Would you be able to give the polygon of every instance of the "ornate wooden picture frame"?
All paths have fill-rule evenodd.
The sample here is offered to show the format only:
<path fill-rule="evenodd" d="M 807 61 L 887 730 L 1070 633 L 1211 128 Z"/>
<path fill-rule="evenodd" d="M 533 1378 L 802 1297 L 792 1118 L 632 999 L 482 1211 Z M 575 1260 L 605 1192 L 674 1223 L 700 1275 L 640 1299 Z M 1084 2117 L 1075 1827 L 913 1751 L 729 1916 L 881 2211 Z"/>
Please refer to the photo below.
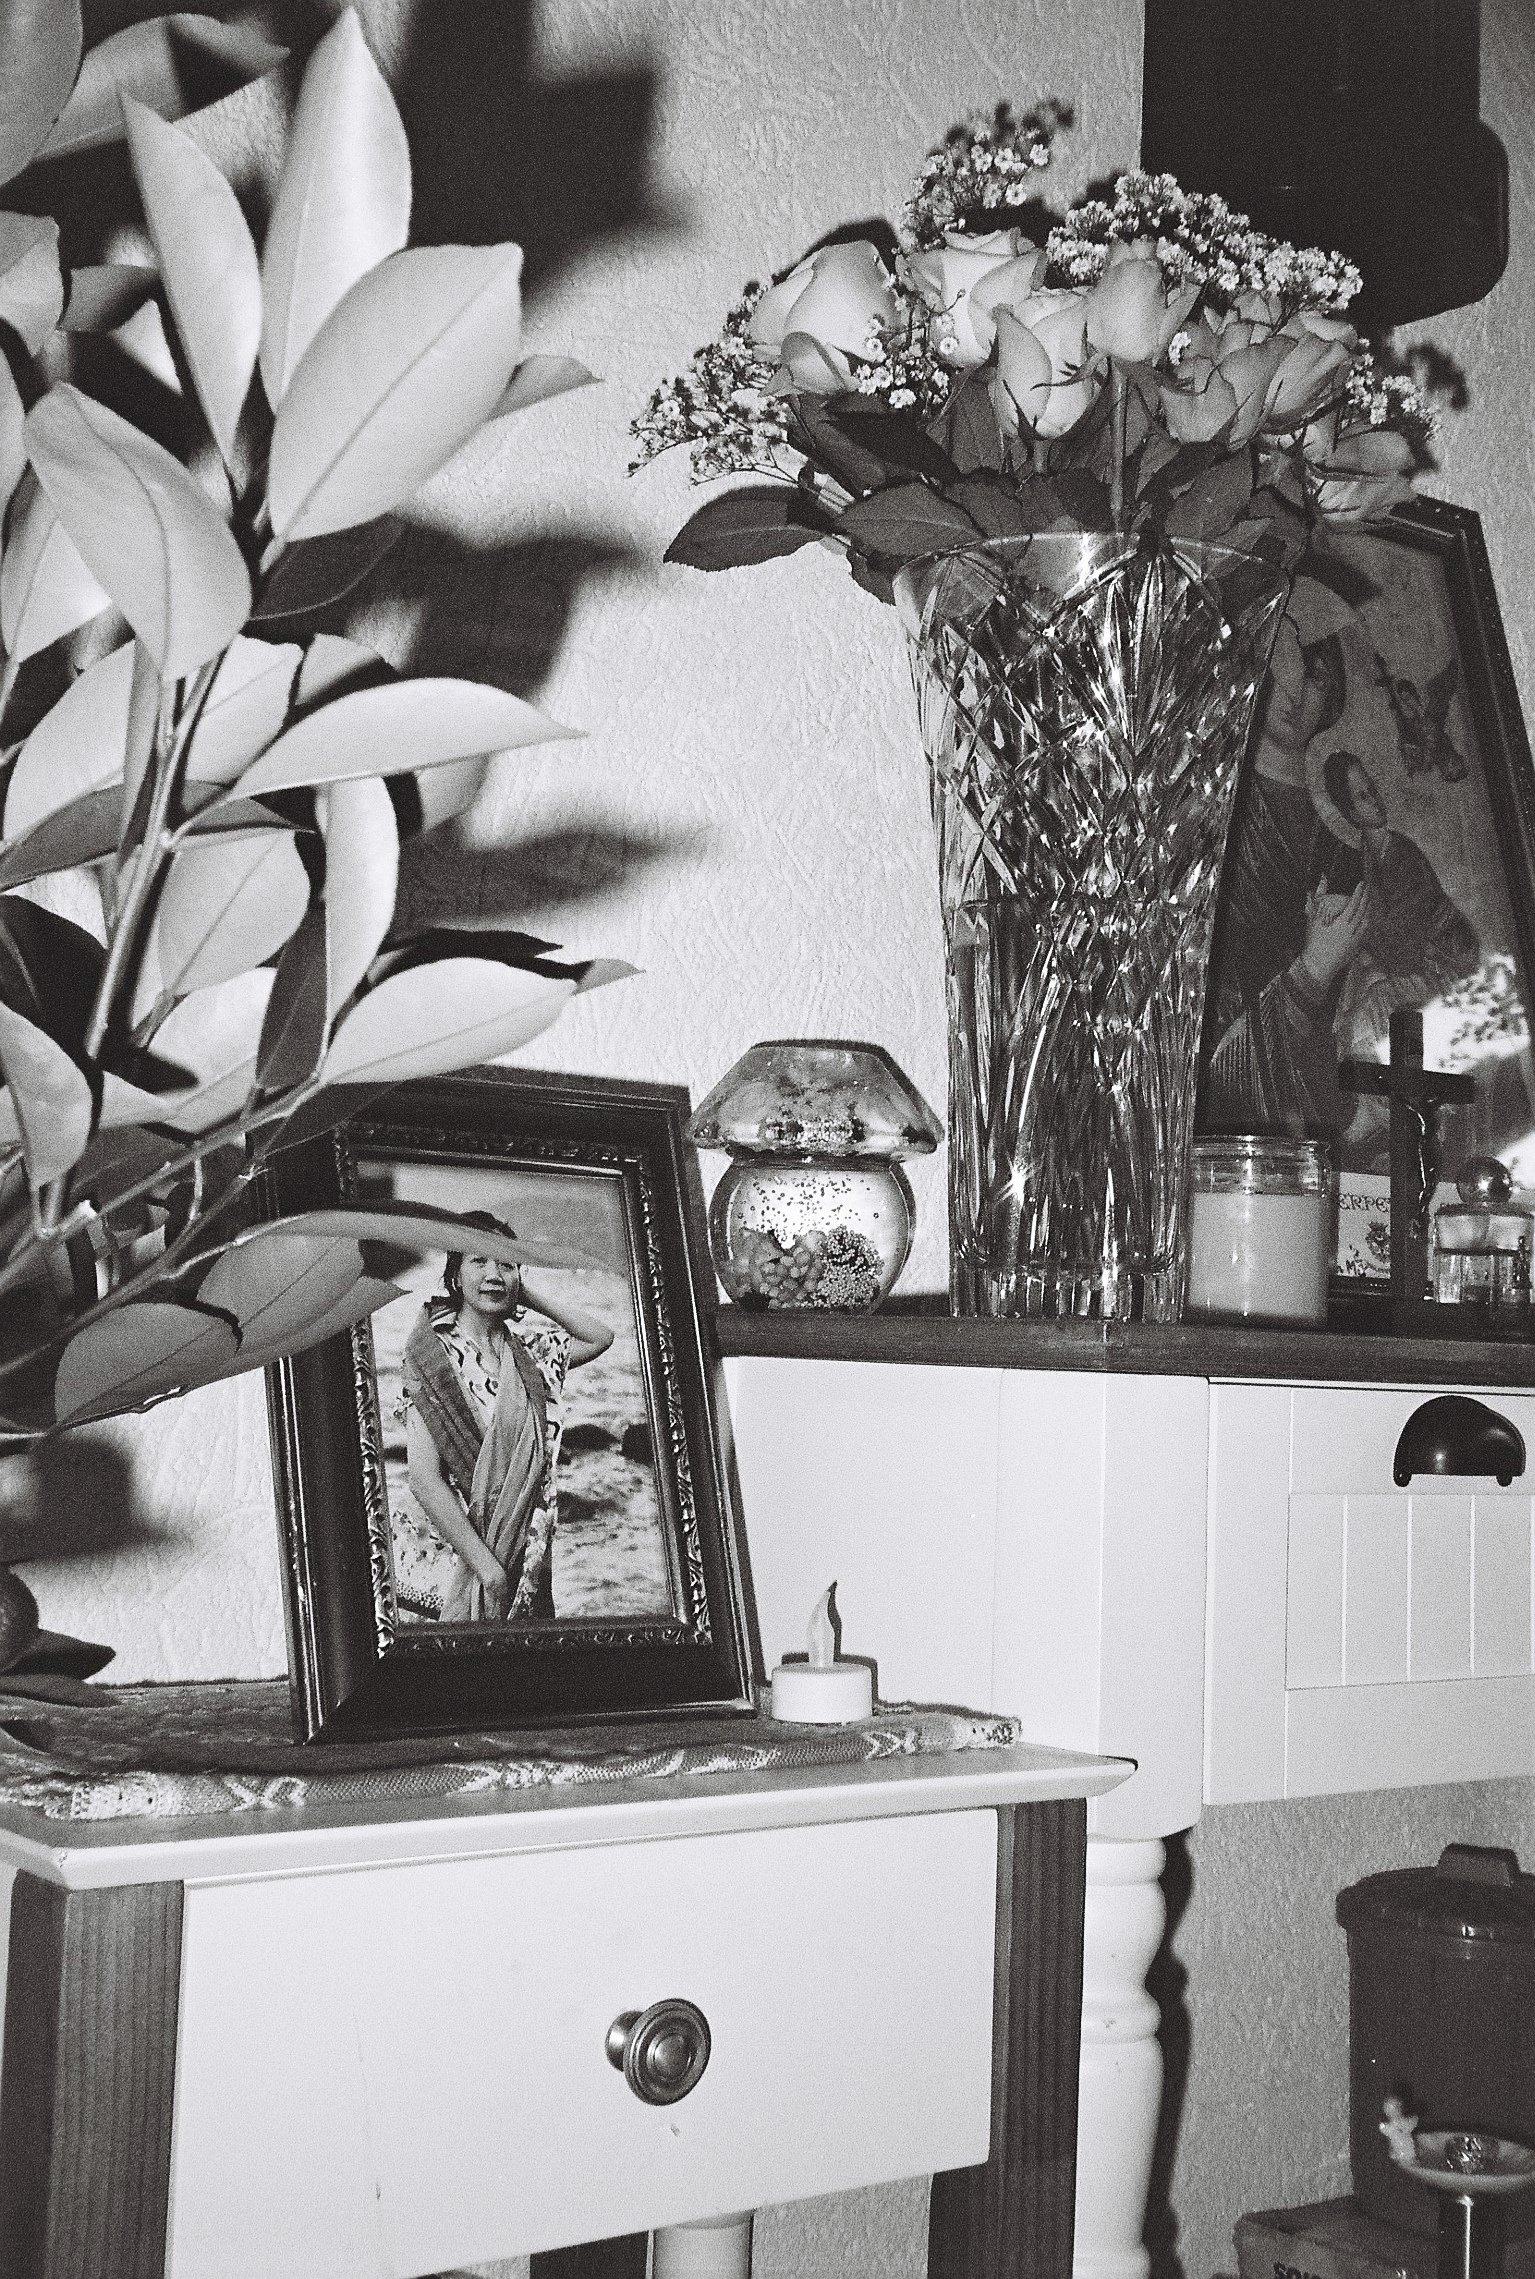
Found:
<path fill-rule="evenodd" d="M 1319 530 L 1302 561 L 1259 712 L 1224 868 L 1205 1019 L 1199 1129 L 1303 1132 L 1332 1140 L 1341 1189 L 1334 1294 L 1356 1302 L 1389 1295 L 1388 1103 L 1348 1091 L 1339 1064 L 1385 1059 L 1391 1010 L 1422 1006 L 1425 1065 L 1471 1076 L 1476 1097 L 1441 1116 L 1439 1178 L 1450 1182 L 1471 1155 L 1501 1155 L 1522 1185 L 1535 1185 L 1535 774 L 1479 518 L 1461 506 L 1419 497 L 1378 523 Z"/>
<path fill-rule="evenodd" d="M 368 1321 L 267 1373 L 296 1721 L 304 1737 L 319 1740 L 750 1710 L 760 1662 L 717 1372 L 696 1161 L 682 1134 L 689 1102 L 680 1088 L 486 1070 L 402 1087 L 334 1134 L 278 1158 L 267 1198 L 274 1215 L 360 1200 L 388 1212 L 446 1210 L 483 1228 L 489 1253 L 406 1250 L 382 1241 L 369 1263 L 402 1291 Z"/>

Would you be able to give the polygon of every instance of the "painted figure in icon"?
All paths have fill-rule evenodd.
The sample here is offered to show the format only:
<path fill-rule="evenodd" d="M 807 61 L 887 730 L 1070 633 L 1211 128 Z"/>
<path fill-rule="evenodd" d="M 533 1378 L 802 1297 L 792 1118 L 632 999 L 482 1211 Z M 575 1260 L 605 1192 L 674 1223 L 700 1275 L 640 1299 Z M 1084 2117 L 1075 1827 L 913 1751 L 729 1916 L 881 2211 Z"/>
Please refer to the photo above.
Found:
<path fill-rule="evenodd" d="M 1328 835 L 1322 859 L 1327 890 L 1348 895 L 1362 887 L 1366 895 L 1364 923 L 1355 958 L 1350 963 L 1335 1023 L 1344 1055 L 1369 1058 L 1388 1037 L 1392 1009 L 1425 1004 L 1453 982 L 1476 971 L 1481 951 L 1473 926 L 1442 887 L 1430 861 L 1413 839 L 1390 828 L 1383 798 L 1367 762 L 1357 754 L 1341 748 L 1327 755 L 1322 778 L 1329 801 L 1358 840 L 1354 845 Z"/>
<path fill-rule="evenodd" d="M 607 1351 L 614 1333 L 606 1322 L 554 1296 L 519 1268 L 486 1255 L 448 1255 L 441 1293 L 430 1298 L 412 1328 L 402 1359 L 409 1480 L 422 1510 L 456 1557 L 456 1567 L 443 1592 L 441 1620 L 448 1623 L 552 1619 L 551 1555 L 557 1516 L 557 1472 L 566 1374 Z M 514 1231 L 485 1213 L 469 1213 L 466 1222 L 511 1238 Z"/>
<path fill-rule="evenodd" d="M 1281 624 L 1226 872 L 1224 914 L 1214 981 L 1214 1048 L 1205 1076 L 1200 1122 L 1207 1128 L 1311 1130 L 1335 1128 L 1341 1111 L 1331 1024 L 1339 984 L 1364 935 L 1364 893 L 1329 894 L 1320 880 L 1319 847 L 1324 835 L 1310 784 L 1308 752 L 1342 718 L 1346 680 L 1343 645 L 1336 632 L 1304 644 L 1292 618 Z"/>
<path fill-rule="evenodd" d="M 1459 666 L 1454 657 L 1420 688 L 1409 676 L 1393 673 L 1383 658 L 1376 654 L 1376 679 L 1390 706 L 1395 724 L 1398 749 L 1404 771 L 1411 777 L 1432 770 L 1448 785 L 1466 780 L 1467 762 L 1448 735 L 1446 725 L 1449 707 L 1458 684 Z"/>

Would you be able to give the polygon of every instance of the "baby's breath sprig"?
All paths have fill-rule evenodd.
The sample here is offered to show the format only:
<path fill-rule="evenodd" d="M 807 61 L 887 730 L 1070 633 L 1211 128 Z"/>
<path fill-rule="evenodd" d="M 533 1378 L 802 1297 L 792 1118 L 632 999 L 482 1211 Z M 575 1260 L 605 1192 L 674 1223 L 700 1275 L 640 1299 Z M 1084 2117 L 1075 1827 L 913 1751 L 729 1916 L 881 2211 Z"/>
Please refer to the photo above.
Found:
<path fill-rule="evenodd" d="M 1380 370 L 1369 351 L 1358 351 L 1346 382 L 1345 405 L 1355 425 L 1391 429 L 1404 435 L 1421 458 L 1427 454 L 1439 428 L 1438 418 L 1410 374 Z"/>
<path fill-rule="evenodd" d="M 897 282 L 893 293 L 898 321 L 888 329 L 870 326 L 856 380 L 857 391 L 864 396 L 881 398 L 894 410 L 912 410 L 924 421 L 936 415 L 953 391 L 958 374 L 938 357 L 934 335 L 936 317 L 927 303 Z"/>
<path fill-rule="evenodd" d="M 789 435 L 781 397 L 768 391 L 778 359 L 763 355 L 748 335 L 747 322 L 766 288 L 753 281 L 729 312 L 719 337 L 696 351 L 684 373 L 661 384 L 631 426 L 636 448 L 628 469 L 632 473 L 668 449 L 688 444 L 692 480 L 700 484 L 728 474 L 773 469 Z"/>
<path fill-rule="evenodd" d="M 1117 179 L 1113 201 L 1090 200 L 1072 210 L 1046 240 L 1054 284 L 1091 287 L 1102 273 L 1110 244 L 1152 240 L 1168 284 L 1198 284 L 1217 305 L 1228 305 L 1253 292 L 1278 306 L 1280 321 L 1302 309 L 1339 315 L 1360 290 L 1360 272 L 1344 256 L 1315 247 L 1298 247 L 1264 233 L 1217 194 L 1184 190 L 1173 175 L 1130 172 Z"/>
<path fill-rule="evenodd" d="M 1007 225 L 1035 194 L 1031 177 L 1050 165 L 1054 136 L 1073 123 L 1072 107 L 1049 97 L 1017 118 L 1006 101 L 962 120 L 928 154 L 899 219 L 900 243 L 909 252 L 941 246 L 950 229 L 980 232 Z"/>

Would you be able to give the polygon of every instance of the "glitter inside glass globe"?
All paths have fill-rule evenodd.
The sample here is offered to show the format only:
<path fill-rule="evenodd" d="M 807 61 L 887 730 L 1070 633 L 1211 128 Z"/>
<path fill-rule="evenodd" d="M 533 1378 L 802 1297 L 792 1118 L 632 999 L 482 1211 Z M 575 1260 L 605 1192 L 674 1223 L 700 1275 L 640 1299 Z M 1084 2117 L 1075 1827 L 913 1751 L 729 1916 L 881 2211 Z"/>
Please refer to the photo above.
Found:
<path fill-rule="evenodd" d="M 933 1150 L 942 1133 L 935 1117 L 886 1052 L 877 1046 L 830 1040 L 787 1040 L 754 1045 L 700 1105 L 687 1131 L 697 1146 L 726 1150 L 733 1159 L 715 1191 L 708 1220 L 717 1275 L 734 1303 L 749 1309 L 808 1307 L 854 1310 L 876 1307 L 889 1292 L 910 1251 L 914 1204 L 897 1158 Z"/>
<path fill-rule="evenodd" d="M 719 1277 L 733 1302 L 747 1309 L 802 1307 L 854 1310 L 873 1308 L 886 1296 L 906 1261 L 911 1242 L 913 1203 L 909 1185 L 896 1164 L 880 1160 L 804 1159 L 760 1155 L 735 1157 L 717 1186 L 710 1208 L 711 1248 Z"/>

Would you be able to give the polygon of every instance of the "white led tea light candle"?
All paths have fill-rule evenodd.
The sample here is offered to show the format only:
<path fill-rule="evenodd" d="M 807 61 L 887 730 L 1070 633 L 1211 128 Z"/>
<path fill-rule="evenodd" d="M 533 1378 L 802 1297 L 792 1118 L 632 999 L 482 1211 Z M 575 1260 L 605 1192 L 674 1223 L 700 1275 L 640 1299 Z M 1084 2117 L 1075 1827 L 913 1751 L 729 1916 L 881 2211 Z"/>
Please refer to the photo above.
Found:
<path fill-rule="evenodd" d="M 840 1626 L 834 1611 L 835 1583 L 819 1599 L 807 1628 L 808 1659 L 780 1662 L 773 1670 L 771 1684 L 771 1715 L 779 1721 L 824 1724 L 854 1722 L 871 1717 L 873 1705 L 872 1671 L 865 1662 L 842 1659 L 839 1654 Z"/>

